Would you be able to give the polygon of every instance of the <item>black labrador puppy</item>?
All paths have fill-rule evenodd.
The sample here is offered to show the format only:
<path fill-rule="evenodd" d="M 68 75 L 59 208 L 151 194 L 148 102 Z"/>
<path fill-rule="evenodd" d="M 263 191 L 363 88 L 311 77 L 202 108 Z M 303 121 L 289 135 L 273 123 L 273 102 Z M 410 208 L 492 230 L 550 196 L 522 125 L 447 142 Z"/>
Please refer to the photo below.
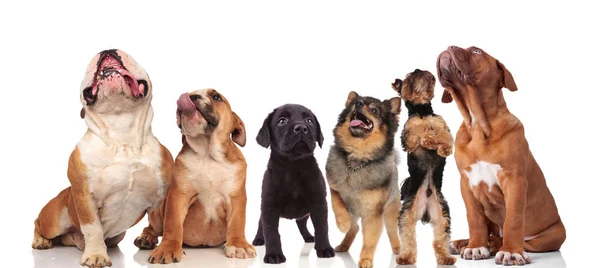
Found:
<path fill-rule="evenodd" d="M 259 246 L 266 243 L 266 253 L 263 262 L 276 264 L 287 261 L 282 251 L 279 232 L 278 233 L 279 218 L 295 219 L 301 234 L 306 242 L 314 242 L 318 257 L 328 258 L 336 255 L 329 242 L 327 217 L 328 209 L 326 198 L 326 184 L 313 153 L 317 143 L 322 148 L 323 137 L 319 123 L 315 115 L 303 105 L 287 104 L 275 109 L 265 120 L 256 139 L 258 144 L 266 148 L 271 147 L 271 154 L 264 176 L 262 188 L 261 213 L 258 230 L 252 245 Z M 316 238 L 311 235 L 306 226 L 309 216 L 313 223 Z"/>

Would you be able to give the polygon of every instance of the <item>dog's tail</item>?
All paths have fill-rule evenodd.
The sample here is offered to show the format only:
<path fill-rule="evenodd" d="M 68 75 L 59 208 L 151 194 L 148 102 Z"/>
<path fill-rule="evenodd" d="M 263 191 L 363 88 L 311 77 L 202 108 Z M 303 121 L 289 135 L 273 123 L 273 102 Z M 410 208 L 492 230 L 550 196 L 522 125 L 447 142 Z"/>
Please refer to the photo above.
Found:
<path fill-rule="evenodd" d="M 410 186 L 410 182 L 408 179 L 411 177 L 408 177 L 402 181 L 400 191 L 400 200 L 402 201 L 409 193 Z"/>

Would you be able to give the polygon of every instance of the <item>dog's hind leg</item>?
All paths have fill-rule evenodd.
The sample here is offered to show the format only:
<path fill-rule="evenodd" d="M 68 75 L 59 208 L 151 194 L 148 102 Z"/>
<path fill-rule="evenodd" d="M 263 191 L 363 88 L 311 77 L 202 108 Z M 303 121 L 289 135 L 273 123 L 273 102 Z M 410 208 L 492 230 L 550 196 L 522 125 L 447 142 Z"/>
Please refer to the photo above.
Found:
<path fill-rule="evenodd" d="M 265 238 L 263 233 L 263 229 L 262 222 L 259 217 L 258 229 L 257 227 L 257 232 L 254 239 L 252 243 L 253 246 L 261 246 L 265 244 Z M 262 218 L 262 215 L 261 216 Z"/>
<path fill-rule="evenodd" d="M 310 243 L 315 242 L 315 238 L 314 237 L 309 231 L 307 228 L 307 223 L 309 216 L 310 215 L 307 215 L 299 219 L 296 219 L 296 223 L 299 230 L 303 238 L 306 243 Z"/>
<path fill-rule="evenodd" d="M 430 213 L 434 236 L 433 246 L 437 262 L 440 265 L 453 265 L 457 259 L 451 256 L 448 245 L 450 241 L 450 230 L 451 222 L 448 205 L 441 192 L 438 192 L 429 198 L 427 206 Z"/>
<path fill-rule="evenodd" d="M 384 210 L 384 223 L 386 228 L 387 234 L 389 238 L 393 253 L 395 254 L 399 254 L 400 248 L 400 242 L 398 232 L 398 219 L 400 211 L 400 207 L 401 207 L 399 198 L 395 198 Z"/>
<path fill-rule="evenodd" d="M 57 196 L 52 199 L 43 207 L 34 223 L 35 227 L 34 232 L 34 237 L 32 243 L 32 248 L 37 249 L 48 249 L 53 247 L 53 239 L 57 238 L 68 231 L 73 225 L 69 216 L 67 207 L 69 202 L 71 188 L 69 187 L 60 192 Z"/>
<path fill-rule="evenodd" d="M 545 252 L 558 250 L 566 239 L 566 233 L 565 228 L 560 218 L 558 221 L 547 229 L 542 232 L 538 235 L 531 239 L 525 238 L 525 250 L 532 252 Z"/>
<path fill-rule="evenodd" d="M 405 265 L 414 264 L 416 261 L 416 248 L 415 225 L 420 218 L 417 214 L 417 205 L 418 199 L 416 195 L 411 197 L 406 197 L 401 209 L 400 215 L 398 220 L 399 224 L 400 239 L 402 244 L 400 252 L 396 259 L 396 264 Z"/>
<path fill-rule="evenodd" d="M 134 240 L 134 245 L 143 250 L 147 250 L 156 248 L 158 241 L 158 237 L 162 235 L 163 231 L 163 215 L 165 207 L 165 200 L 163 200 L 160 207 L 148 214 L 149 225 L 143 229 L 142 234 Z"/>
<path fill-rule="evenodd" d="M 351 225 L 349 230 L 342 241 L 335 249 L 336 252 L 347 252 L 352 244 L 359 230 L 358 219 L 359 218 L 353 217 L 352 217 L 351 221 Z"/>

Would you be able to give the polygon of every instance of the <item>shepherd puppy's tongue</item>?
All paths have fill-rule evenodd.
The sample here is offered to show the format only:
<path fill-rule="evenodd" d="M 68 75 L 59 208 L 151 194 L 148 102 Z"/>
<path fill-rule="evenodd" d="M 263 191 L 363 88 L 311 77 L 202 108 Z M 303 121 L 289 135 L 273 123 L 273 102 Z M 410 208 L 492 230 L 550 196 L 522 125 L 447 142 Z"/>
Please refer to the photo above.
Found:
<path fill-rule="evenodd" d="M 359 127 L 366 128 L 368 127 L 363 121 L 358 119 L 355 119 L 351 121 L 350 124 L 351 127 Z"/>

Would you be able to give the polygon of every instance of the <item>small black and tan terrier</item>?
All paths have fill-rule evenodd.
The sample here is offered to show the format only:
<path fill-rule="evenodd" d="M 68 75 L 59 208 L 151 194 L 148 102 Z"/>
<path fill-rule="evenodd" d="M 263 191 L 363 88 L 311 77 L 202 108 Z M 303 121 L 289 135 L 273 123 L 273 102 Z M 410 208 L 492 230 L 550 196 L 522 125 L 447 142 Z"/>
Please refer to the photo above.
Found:
<path fill-rule="evenodd" d="M 399 229 L 402 246 L 396 262 L 403 265 L 416 263 L 416 237 L 415 228 L 417 221 L 421 220 L 424 224 L 431 223 L 434 233 L 434 240 L 433 245 L 438 265 L 450 265 L 455 263 L 456 259 L 450 255 L 449 249 L 450 235 L 450 215 L 448 205 L 441 191 L 443 171 L 446 163 L 446 157 L 452 153 L 453 143 L 453 138 L 448 127 L 441 116 L 434 114 L 431 104 L 431 100 L 434 96 L 435 76 L 429 72 L 417 69 L 407 75 L 404 81 L 397 78 L 391 86 L 397 91 L 405 102 L 409 117 L 400 136 L 403 150 L 407 152 L 407 162 L 410 176 L 403 183 L 401 189 L 402 206 L 399 218 Z"/>

